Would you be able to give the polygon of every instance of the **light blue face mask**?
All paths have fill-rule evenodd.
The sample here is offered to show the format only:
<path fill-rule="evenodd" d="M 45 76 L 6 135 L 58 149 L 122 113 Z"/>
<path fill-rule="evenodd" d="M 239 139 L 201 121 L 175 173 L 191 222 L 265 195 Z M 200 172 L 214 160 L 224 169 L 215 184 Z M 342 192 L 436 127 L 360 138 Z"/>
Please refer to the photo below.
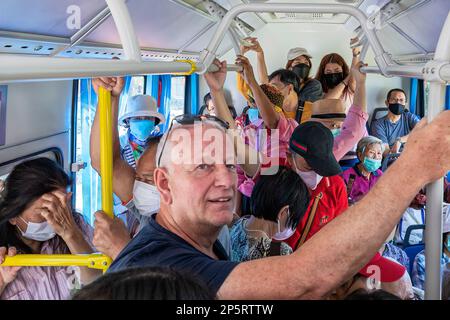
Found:
<path fill-rule="evenodd" d="M 372 172 L 373 172 L 380 168 L 381 164 L 381 160 L 372 159 L 367 157 L 364 158 L 363 164 L 367 171 Z"/>
<path fill-rule="evenodd" d="M 255 123 L 259 118 L 259 110 L 256 108 L 249 108 L 247 112 L 249 119 L 249 120 L 251 123 Z"/>
<path fill-rule="evenodd" d="M 331 129 L 331 131 L 333 135 L 334 139 L 335 138 L 340 135 L 341 131 L 341 129 L 339 128 L 335 128 L 337 129 Z"/>
<path fill-rule="evenodd" d="M 142 141 L 146 141 L 148 139 L 152 132 L 155 128 L 155 122 L 154 120 L 146 119 L 130 119 L 129 122 L 130 128 L 130 132 L 138 139 Z"/>

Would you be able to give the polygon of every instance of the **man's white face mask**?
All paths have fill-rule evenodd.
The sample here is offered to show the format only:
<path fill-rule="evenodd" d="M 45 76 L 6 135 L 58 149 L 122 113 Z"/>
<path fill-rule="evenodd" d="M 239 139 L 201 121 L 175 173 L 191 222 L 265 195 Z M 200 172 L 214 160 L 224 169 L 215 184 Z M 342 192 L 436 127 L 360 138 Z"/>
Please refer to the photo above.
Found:
<path fill-rule="evenodd" d="M 136 180 L 135 181 L 133 191 L 133 197 L 134 205 L 141 215 L 146 216 L 150 216 L 158 212 L 160 208 L 160 196 L 157 188 L 153 185 Z"/>

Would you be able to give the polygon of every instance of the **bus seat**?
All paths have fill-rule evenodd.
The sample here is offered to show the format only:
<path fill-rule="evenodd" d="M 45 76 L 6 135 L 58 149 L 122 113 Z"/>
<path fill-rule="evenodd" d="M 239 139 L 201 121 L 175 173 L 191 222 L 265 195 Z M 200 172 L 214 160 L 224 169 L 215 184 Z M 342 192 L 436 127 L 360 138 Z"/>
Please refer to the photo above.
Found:
<path fill-rule="evenodd" d="M 387 115 L 388 111 L 388 108 L 386 107 L 383 107 L 379 108 L 375 108 L 373 112 L 372 117 L 370 121 L 370 127 L 369 125 L 370 131 L 369 129 L 369 134 L 371 134 L 372 130 L 372 125 L 375 119 L 376 120 L 377 120 Z"/>
<path fill-rule="evenodd" d="M 409 268 L 408 272 L 412 275 L 412 270 L 415 258 L 417 254 L 424 250 L 425 245 L 423 241 L 425 240 L 422 237 L 422 243 L 411 245 L 409 241 L 410 240 L 411 232 L 415 230 L 419 230 L 420 229 L 425 230 L 425 225 L 423 224 L 419 224 L 417 225 L 410 225 L 407 229 L 405 235 L 404 241 L 402 245 L 404 250 L 407 255 L 409 259 Z"/>
<path fill-rule="evenodd" d="M 401 153 L 391 153 L 393 154 L 389 154 L 383 159 L 381 169 L 384 173 L 389 166 L 389 165 L 400 157 Z"/>
<path fill-rule="evenodd" d="M 419 252 L 420 253 L 423 249 L 424 251 L 425 245 L 423 244 L 417 244 L 415 245 L 409 246 L 403 249 L 407 255 L 409 259 L 409 265 L 408 272 L 411 276 L 412 274 L 412 272 L 415 258 Z"/>

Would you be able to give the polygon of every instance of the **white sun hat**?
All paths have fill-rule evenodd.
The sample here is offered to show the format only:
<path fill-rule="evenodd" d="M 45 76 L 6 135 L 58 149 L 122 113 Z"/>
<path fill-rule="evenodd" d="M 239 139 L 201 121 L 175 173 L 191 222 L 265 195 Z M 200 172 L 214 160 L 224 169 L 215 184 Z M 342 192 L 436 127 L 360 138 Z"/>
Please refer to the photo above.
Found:
<path fill-rule="evenodd" d="M 289 50 L 287 57 L 287 60 L 293 60 L 298 57 L 303 55 L 308 57 L 311 59 L 312 57 L 305 48 L 300 47 L 296 47 Z"/>
<path fill-rule="evenodd" d="M 159 124 L 163 124 L 165 121 L 164 115 L 157 111 L 157 105 L 156 100 L 152 97 L 148 95 L 136 95 L 129 98 L 127 102 L 126 109 L 125 113 L 119 118 L 119 124 L 123 125 L 127 125 L 126 120 L 133 117 L 154 117 L 160 120 Z"/>

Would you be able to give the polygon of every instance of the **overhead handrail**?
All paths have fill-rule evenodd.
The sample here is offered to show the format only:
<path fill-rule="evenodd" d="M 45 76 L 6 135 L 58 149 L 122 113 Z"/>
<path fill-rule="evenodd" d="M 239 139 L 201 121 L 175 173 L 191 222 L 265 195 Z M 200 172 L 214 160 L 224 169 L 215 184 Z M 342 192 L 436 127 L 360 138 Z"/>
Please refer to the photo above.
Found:
<path fill-rule="evenodd" d="M 55 79 L 69 79 L 88 78 L 96 76 L 118 76 L 140 74 L 165 74 L 188 73 L 192 68 L 191 63 L 183 62 L 142 62 L 136 35 L 124 0 L 106 0 L 117 27 L 128 62 L 124 60 L 119 61 L 88 59 L 34 57 L 14 55 L 4 55 L 0 61 L 0 84 L 15 81 Z M 366 68 L 361 69 L 368 73 L 381 73 L 386 76 L 398 76 L 420 78 L 426 77 L 427 70 L 439 76 L 441 81 L 450 81 L 450 67 L 448 61 L 441 61 L 441 65 L 435 65 L 431 68 L 428 64 L 417 66 L 395 64 L 389 55 L 384 50 L 377 36 L 373 24 L 360 9 L 350 5 L 338 4 L 329 4 L 269 3 L 252 3 L 235 6 L 225 14 L 207 48 L 201 53 L 200 62 L 196 63 L 196 72 L 200 74 L 211 71 L 210 67 L 216 56 L 217 50 L 225 35 L 229 30 L 236 16 L 245 12 L 285 12 L 308 13 L 341 13 L 351 15 L 359 21 L 362 30 L 375 55 L 375 60 L 378 67 Z M 243 70 L 238 66 L 228 67 L 229 71 Z"/>

